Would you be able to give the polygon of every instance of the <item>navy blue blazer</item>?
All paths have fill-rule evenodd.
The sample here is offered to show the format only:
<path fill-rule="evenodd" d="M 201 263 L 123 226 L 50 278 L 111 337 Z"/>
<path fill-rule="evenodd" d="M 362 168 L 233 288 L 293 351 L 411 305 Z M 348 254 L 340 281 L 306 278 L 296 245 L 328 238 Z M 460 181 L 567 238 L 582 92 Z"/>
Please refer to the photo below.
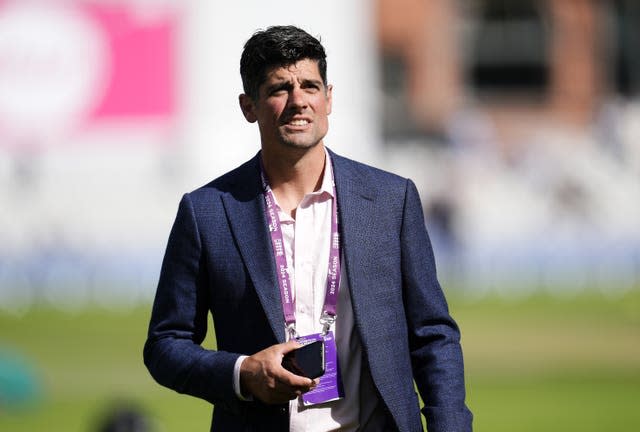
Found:
<path fill-rule="evenodd" d="M 288 406 L 239 401 L 233 390 L 232 371 L 239 354 L 250 355 L 285 340 L 284 319 L 266 220 L 257 156 L 245 164 L 183 197 L 169 238 L 158 285 L 144 351 L 144 361 L 153 377 L 162 385 L 206 400 L 215 405 L 211 430 L 234 430 L 288 431 Z M 364 359 L 385 409 L 391 429 L 421 432 L 420 409 L 413 383 L 414 379 L 425 404 L 423 411 L 430 432 L 471 431 L 472 415 L 466 406 L 462 356 L 457 325 L 449 314 L 446 301 L 436 277 L 435 263 L 416 187 L 410 180 L 331 154 L 337 191 L 343 256 L 352 299 L 354 320 L 362 342 Z M 208 311 L 212 313 L 218 351 L 205 350 L 200 345 L 206 335 Z"/>

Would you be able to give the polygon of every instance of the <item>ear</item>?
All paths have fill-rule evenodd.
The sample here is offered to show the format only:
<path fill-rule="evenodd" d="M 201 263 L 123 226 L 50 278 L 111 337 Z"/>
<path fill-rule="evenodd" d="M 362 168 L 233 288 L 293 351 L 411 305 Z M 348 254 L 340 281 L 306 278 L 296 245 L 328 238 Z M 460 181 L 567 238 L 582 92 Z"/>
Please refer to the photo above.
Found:
<path fill-rule="evenodd" d="M 326 89 L 327 107 L 327 115 L 331 114 L 332 108 L 332 93 L 333 85 L 329 84 Z"/>
<path fill-rule="evenodd" d="M 257 117 L 255 113 L 255 105 L 252 98 L 245 94 L 239 94 L 239 104 L 245 118 L 248 122 L 253 123 L 257 121 Z"/>

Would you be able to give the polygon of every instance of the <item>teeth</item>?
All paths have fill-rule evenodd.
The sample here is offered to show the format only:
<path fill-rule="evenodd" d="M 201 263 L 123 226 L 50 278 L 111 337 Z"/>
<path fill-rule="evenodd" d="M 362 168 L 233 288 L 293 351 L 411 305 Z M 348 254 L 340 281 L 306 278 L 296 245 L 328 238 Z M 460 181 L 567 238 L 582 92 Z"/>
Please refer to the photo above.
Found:
<path fill-rule="evenodd" d="M 308 122 L 307 120 L 306 120 L 294 120 L 289 123 L 295 126 L 303 126 L 309 123 Z"/>

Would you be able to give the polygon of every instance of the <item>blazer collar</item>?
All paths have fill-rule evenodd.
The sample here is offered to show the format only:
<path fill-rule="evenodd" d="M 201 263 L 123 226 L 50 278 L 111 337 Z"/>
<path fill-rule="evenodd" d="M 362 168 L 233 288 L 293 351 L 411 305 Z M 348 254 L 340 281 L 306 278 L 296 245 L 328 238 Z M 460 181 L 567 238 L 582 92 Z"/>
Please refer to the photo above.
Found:
<path fill-rule="evenodd" d="M 373 179 L 369 179 L 369 173 L 358 164 L 352 161 L 331 153 L 334 168 L 334 172 L 338 202 L 339 218 L 342 236 L 343 252 L 347 260 L 359 258 L 362 252 L 368 250 L 367 246 L 369 242 L 365 234 L 372 232 L 369 227 L 376 222 L 370 215 L 375 214 L 374 209 L 378 192 Z M 352 279 L 349 283 L 353 288 Z"/>
<path fill-rule="evenodd" d="M 367 200 L 374 200 L 377 194 L 376 188 L 372 188 L 368 176 L 358 163 L 338 155 L 332 151 L 328 150 L 330 156 L 333 164 L 334 172 L 334 179 L 338 194 L 345 194 L 350 199 L 343 199 L 341 204 L 339 196 L 339 205 L 342 206 L 345 201 L 350 201 L 351 198 L 361 198 Z"/>
<path fill-rule="evenodd" d="M 335 180 L 338 198 L 339 219 L 341 236 L 342 252 L 345 263 L 345 274 L 348 280 L 354 316 L 355 324 L 361 334 L 361 341 L 367 349 L 367 338 L 362 337 L 366 330 L 366 323 L 369 319 L 367 311 L 362 309 L 362 305 L 367 303 L 369 279 L 369 275 L 363 272 L 364 264 L 376 261 L 374 254 L 381 252 L 371 246 L 372 240 L 369 236 L 378 229 L 375 215 L 380 209 L 378 201 L 378 188 L 370 171 L 360 164 L 333 154 L 331 154 L 334 165 Z"/>
<path fill-rule="evenodd" d="M 226 193 L 222 195 L 222 200 L 231 229 L 246 267 L 264 311 L 274 334 L 279 342 L 285 342 L 284 318 L 276 274 L 276 267 L 265 216 L 265 206 L 260 176 L 259 159 L 259 152 L 255 157 L 240 167 L 228 180 L 228 188 Z"/>

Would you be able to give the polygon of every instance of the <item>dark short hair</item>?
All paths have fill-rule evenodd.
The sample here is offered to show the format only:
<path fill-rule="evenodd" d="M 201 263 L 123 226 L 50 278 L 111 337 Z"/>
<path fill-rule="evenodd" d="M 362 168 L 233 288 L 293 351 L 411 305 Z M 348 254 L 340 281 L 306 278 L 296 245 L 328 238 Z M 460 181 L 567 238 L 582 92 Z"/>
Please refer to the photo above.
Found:
<path fill-rule="evenodd" d="M 245 43 L 240 63 L 240 71 L 243 84 L 244 92 L 254 100 L 258 98 L 259 88 L 265 81 L 268 70 L 274 67 L 281 67 L 291 65 L 301 60 L 306 59 L 316 60 L 321 77 L 325 86 L 327 85 L 326 70 L 326 56 L 325 51 L 320 41 L 303 30 L 294 26 L 272 26 L 264 30 L 258 31 Z"/>

